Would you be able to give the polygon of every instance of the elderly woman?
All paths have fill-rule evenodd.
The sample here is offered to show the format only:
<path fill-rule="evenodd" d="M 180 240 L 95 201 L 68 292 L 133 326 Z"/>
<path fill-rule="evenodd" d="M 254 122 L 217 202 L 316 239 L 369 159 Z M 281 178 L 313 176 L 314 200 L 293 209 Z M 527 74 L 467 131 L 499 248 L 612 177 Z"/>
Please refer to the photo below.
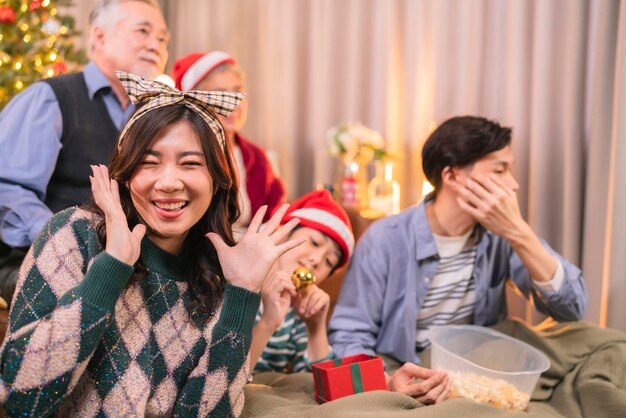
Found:
<path fill-rule="evenodd" d="M 224 127 L 227 140 L 236 160 L 239 180 L 241 215 L 234 226 L 235 233 L 239 233 L 247 227 L 253 214 L 263 205 L 268 205 L 268 216 L 285 200 L 285 192 L 283 184 L 276 176 L 264 151 L 244 138 L 240 133 L 246 121 L 247 115 L 247 103 L 245 99 L 240 106 L 227 116 L 217 116 Z M 245 75 L 233 57 L 221 51 L 213 51 L 206 53 L 192 53 L 176 61 L 173 67 L 172 75 L 178 89 L 211 91 L 244 92 L 246 88 L 245 81 Z"/>

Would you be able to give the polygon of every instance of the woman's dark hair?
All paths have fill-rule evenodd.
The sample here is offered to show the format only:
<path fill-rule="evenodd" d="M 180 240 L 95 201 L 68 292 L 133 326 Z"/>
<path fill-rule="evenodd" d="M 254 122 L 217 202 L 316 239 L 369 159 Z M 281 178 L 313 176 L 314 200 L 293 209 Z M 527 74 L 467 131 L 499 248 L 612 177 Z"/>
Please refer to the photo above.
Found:
<path fill-rule="evenodd" d="M 481 117 L 467 116 L 450 118 L 444 122 L 429 136 L 422 149 L 422 164 L 424 175 L 433 186 L 435 195 L 440 188 L 442 181 L 442 173 L 445 167 L 466 167 L 476 162 L 488 154 L 504 148 L 511 143 L 511 128 L 501 126 L 497 123 Z"/>
<path fill-rule="evenodd" d="M 132 202 L 127 184 L 146 152 L 155 141 L 160 138 L 176 123 L 183 122 L 188 123 L 200 140 L 209 173 L 213 182 L 213 190 L 206 191 L 213 194 L 208 210 L 192 228 L 186 238 L 181 255 L 184 259 L 185 271 L 184 275 L 189 285 L 194 305 L 200 304 L 213 311 L 224 292 L 225 282 L 215 249 L 208 239 L 204 236 L 207 232 L 216 232 L 229 245 L 235 245 L 231 226 L 239 216 L 238 189 L 233 160 L 227 146 L 222 150 L 217 138 L 204 119 L 196 112 L 188 108 L 183 104 L 175 104 L 151 110 L 131 125 L 121 143 L 114 152 L 109 169 L 111 178 L 118 182 L 121 202 L 131 230 L 139 223 L 143 223 L 151 231 L 148 225 L 142 220 Z M 106 235 L 104 216 L 97 229 L 101 243 L 105 247 Z M 134 278 L 146 277 L 147 272 L 140 262 L 136 264 Z M 101 210 L 94 204 L 89 210 L 102 214 Z"/>

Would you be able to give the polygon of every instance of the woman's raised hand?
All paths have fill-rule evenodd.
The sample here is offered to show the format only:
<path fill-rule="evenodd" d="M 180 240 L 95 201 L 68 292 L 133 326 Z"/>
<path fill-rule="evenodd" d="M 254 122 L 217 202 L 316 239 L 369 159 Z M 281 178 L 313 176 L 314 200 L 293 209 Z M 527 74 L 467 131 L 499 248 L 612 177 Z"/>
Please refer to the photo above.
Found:
<path fill-rule="evenodd" d="M 225 279 L 232 284 L 256 292 L 260 290 L 264 280 L 274 262 L 287 251 L 305 242 L 305 238 L 283 242 L 293 228 L 299 223 L 299 219 L 293 219 L 280 227 L 280 221 L 288 208 L 289 204 L 283 204 L 268 222 L 262 232 L 260 229 L 267 206 L 261 207 L 254 216 L 247 231 L 237 245 L 229 247 L 218 234 L 211 232 L 206 235 L 216 249 Z"/>
<path fill-rule="evenodd" d="M 129 229 L 127 219 L 121 205 L 118 185 L 117 181 L 109 178 L 108 168 L 103 165 L 92 165 L 93 176 L 90 176 L 91 185 L 95 202 L 104 213 L 106 226 L 106 252 L 120 261 L 127 264 L 132 265 L 138 260 L 140 253 L 141 241 L 146 231 L 146 227 L 141 224 L 136 225 L 131 233 Z"/>

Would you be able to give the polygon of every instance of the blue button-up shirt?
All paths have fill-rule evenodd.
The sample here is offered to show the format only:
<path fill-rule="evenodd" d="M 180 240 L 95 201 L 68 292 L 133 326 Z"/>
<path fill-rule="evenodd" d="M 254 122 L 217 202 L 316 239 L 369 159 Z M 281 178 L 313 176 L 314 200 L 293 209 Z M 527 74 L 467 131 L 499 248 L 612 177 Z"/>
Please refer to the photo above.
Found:
<path fill-rule="evenodd" d="M 339 357 L 360 353 L 382 353 L 401 361 L 419 363 L 419 356 L 415 349 L 417 315 L 437 271 L 439 260 L 435 241 L 425 211 L 425 202 L 399 214 L 373 223 L 359 240 L 329 325 L 330 342 Z M 561 321 L 579 320 L 583 316 L 587 303 L 587 293 L 581 271 L 555 252 L 542 240 L 543 245 L 561 262 L 564 270 L 564 279 L 559 289 L 555 291 L 537 286 L 522 263 L 507 241 L 479 226 L 479 238 L 473 272 L 476 288 L 476 300 L 473 323 L 484 326 L 491 325 L 507 317 L 505 282 L 510 278 L 525 296 L 532 298 L 539 311 Z"/>
<path fill-rule="evenodd" d="M 25 247 L 31 244 L 43 226 L 53 214 L 44 203 L 47 187 L 55 169 L 58 156 L 62 146 L 61 142 L 63 127 L 62 116 L 58 102 L 50 85 L 44 82 L 38 82 L 26 89 L 14 98 L 0 114 L 0 240 L 14 247 Z M 120 131 L 134 110 L 134 105 L 130 105 L 123 109 L 117 97 L 112 91 L 110 82 L 94 62 L 90 62 L 83 70 L 90 100 L 94 100 L 98 93 L 103 99 L 109 116 Z"/>

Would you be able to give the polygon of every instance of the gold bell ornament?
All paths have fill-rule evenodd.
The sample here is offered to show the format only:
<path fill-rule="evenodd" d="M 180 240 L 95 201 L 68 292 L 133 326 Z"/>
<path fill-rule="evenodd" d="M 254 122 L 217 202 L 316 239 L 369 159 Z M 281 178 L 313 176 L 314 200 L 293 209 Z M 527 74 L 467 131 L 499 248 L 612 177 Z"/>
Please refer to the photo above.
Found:
<path fill-rule="evenodd" d="M 299 267 L 292 273 L 291 278 L 293 283 L 298 291 L 306 288 L 315 283 L 316 279 L 315 275 L 311 271 L 304 267 Z"/>

